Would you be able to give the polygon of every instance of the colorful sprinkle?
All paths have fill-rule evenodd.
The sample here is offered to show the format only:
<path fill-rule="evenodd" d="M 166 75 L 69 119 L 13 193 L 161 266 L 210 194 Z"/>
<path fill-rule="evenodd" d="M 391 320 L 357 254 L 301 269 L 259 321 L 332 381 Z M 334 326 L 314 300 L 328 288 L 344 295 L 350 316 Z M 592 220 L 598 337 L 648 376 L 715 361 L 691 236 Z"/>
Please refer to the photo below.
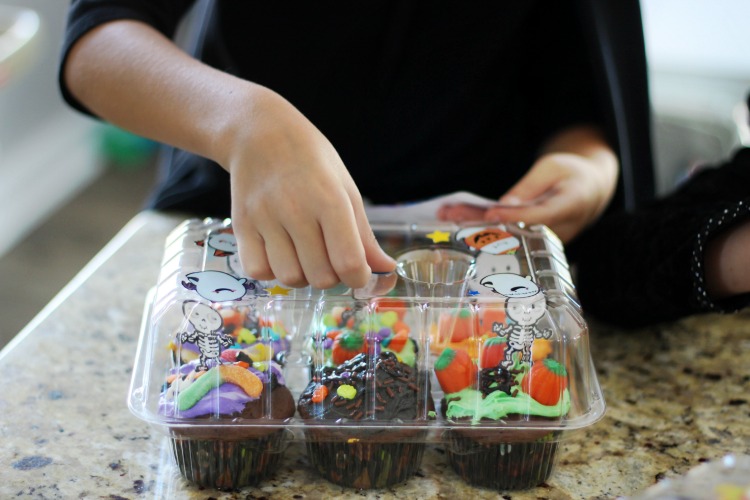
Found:
<path fill-rule="evenodd" d="M 326 386 L 322 385 L 318 385 L 314 391 L 312 395 L 312 401 L 316 403 L 320 403 L 324 401 L 328 394 L 328 390 Z"/>
<path fill-rule="evenodd" d="M 249 344 L 256 343 L 257 339 L 253 332 L 247 328 L 242 328 L 238 329 L 237 340 L 240 343 Z"/>
<path fill-rule="evenodd" d="M 337 391 L 337 395 L 343 398 L 348 399 L 352 399 L 356 397 L 357 393 L 356 388 L 347 384 L 345 384 L 338 387 Z"/>

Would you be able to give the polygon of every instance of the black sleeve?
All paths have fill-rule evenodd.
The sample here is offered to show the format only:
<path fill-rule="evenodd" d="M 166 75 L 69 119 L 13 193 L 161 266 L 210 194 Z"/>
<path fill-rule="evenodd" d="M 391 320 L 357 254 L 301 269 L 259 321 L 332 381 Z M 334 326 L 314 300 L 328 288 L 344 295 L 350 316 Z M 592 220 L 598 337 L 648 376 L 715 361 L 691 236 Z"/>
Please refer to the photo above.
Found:
<path fill-rule="evenodd" d="M 717 167 L 707 168 L 692 177 L 677 191 L 633 212 L 622 212 L 606 216 L 578 238 L 570 247 L 571 260 L 576 263 L 578 292 L 585 312 L 592 317 L 611 324 L 629 327 L 637 327 L 676 319 L 696 313 L 735 311 L 750 304 L 750 293 L 719 302 L 714 301 L 706 294 L 703 264 L 707 242 L 733 225 L 750 218 L 750 148 L 740 149 L 727 163 Z"/>
<path fill-rule="evenodd" d="M 66 86 L 63 77 L 63 70 L 69 53 L 74 44 L 85 34 L 94 28 L 107 22 L 122 19 L 138 20 L 152 26 L 166 36 L 172 38 L 182 18 L 195 0 L 72 0 L 69 10 L 58 75 L 58 83 L 64 100 L 75 109 L 90 115 L 93 114 L 72 96 Z"/>
<path fill-rule="evenodd" d="M 533 27 L 519 36 L 517 50 L 525 55 L 519 71 L 526 73 L 530 91 L 522 95 L 529 100 L 524 104 L 529 115 L 535 117 L 530 123 L 529 133 L 534 137 L 542 138 L 542 143 L 564 129 L 574 125 L 589 124 L 604 127 L 606 122 L 604 113 L 597 99 L 599 82 L 595 78 L 596 70 L 590 57 L 585 23 L 574 7 L 573 2 L 536 2 L 536 11 L 532 11 Z"/>

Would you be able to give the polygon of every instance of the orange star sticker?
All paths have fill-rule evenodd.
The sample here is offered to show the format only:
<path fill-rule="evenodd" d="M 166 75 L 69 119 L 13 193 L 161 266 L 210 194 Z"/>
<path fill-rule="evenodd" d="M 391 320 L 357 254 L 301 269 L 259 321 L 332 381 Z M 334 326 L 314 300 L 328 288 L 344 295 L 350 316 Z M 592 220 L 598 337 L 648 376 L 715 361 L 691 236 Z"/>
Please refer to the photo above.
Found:
<path fill-rule="evenodd" d="M 446 242 L 450 242 L 450 233 L 443 231 L 436 230 L 430 233 L 425 236 L 430 239 L 435 243 Z"/>

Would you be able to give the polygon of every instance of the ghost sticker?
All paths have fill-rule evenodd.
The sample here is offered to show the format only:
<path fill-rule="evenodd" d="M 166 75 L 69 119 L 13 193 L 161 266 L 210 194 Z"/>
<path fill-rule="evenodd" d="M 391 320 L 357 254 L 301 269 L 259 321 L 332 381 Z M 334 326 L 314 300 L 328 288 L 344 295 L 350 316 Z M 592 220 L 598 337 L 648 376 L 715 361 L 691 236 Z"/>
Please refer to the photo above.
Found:
<path fill-rule="evenodd" d="M 231 228 L 226 228 L 213 233 L 205 240 L 196 241 L 197 246 L 207 246 L 214 250 L 213 255 L 219 257 L 229 256 L 237 253 L 237 242 L 235 237 Z"/>
<path fill-rule="evenodd" d="M 486 277 L 497 274 L 506 274 L 510 273 L 520 275 L 521 271 L 520 263 L 517 257 L 511 254 L 504 254 L 498 255 L 480 252 L 477 256 L 475 262 L 475 277 L 470 280 L 469 285 L 470 289 L 469 294 L 473 296 L 480 295 L 492 295 L 496 293 L 490 286 L 482 285 L 482 280 Z"/>
<path fill-rule="evenodd" d="M 496 255 L 512 253 L 516 252 L 520 246 L 520 241 L 510 233 L 498 227 L 471 227 L 462 229 L 456 233 L 456 239 L 463 242 L 469 247 L 480 251 Z"/>
<path fill-rule="evenodd" d="M 212 302 L 239 300 L 248 292 L 252 292 L 257 296 L 260 292 L 259 288 L 256 282 L 243 278 L 238 278 L 230 274 L 219 271 L 208 270 L 206 271 L 194 272 L 186 275 L 186 280 L 181 283 L 187 289 L 196 291 L 201 297 Z"/>
<path fill-rule="evenodd" d="M 200 356 L 197 371 L 205 371 L 209 369 L 207 361 L 212 360 L 220 364 L 221 347 L 231 347 L 234 342 L 232 338 L 220 332 L 223 327 L 223 319 L 219 312 L 208 305 L 196 301 L 188 300 L 183 303 L 183 314 L 193 328 L 193 332 L 181 332 L 178 336 L 181 343 L 195 343 L 200 351 Z"/>
<path fill-rule="evenodd" d="M 491 290 L 495 293 L 510 298 L 521 298 L 530 297 L 540 292 L 539 287 L 530 279 L 514 273 L 498 273 L 483 277 L 480 281 L 481 285 Z"/>

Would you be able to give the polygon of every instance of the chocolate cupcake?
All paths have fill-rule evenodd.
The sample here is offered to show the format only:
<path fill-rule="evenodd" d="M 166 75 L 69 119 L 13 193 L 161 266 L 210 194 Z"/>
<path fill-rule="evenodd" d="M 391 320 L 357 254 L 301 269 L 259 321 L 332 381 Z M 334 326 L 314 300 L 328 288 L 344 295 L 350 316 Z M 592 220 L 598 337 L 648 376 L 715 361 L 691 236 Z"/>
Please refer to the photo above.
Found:
<path fill-rule="evenodd" d="M 183 303 L 183 314 L 187 320 L 185 330 L 175 334 L 173 366 L 168 372 L 159 400 L 158 412 L 168 429 L 175 458 L 182 475 L 199 486 L 226 490 L 256 484 L 276 469 L 285 447 L 283 421 L 294 415 L 294 398 L 285 384 L 281 364 L 285 350 L 270 330 L 257 335 L 246 335 L 247 342 L 241 342 L 225 328 L 225 316 L 209 304 L 190 300 Z M 197 358 L 185 363 L 183 351 L 196 346 Z"/>
<path fill-rule="evenodd" d="M 196 360 L 176 369 L 165 384 L 160 403 L 160 413 L 170 421 L 170 443 L 178 466 L 183 476 L 198 486 L 229 490 L 256 484 L 276 470 L 285 446 L 283 429 L 279 426 L 270 425 L 274 420 L 281 422 L 294 415 L 294 399 L 285 383 L 279 367 L 274 362 L 265 372 L 254 368 L 249 357 L 239 354 L 235 362 L 213 364 L 206 370 L 202 369 Z M 252 426 L 261 418 L 266 426 Z"/>
<path fill-rule="evenodd" d="M 567 372 L 562 365 L 550 358 L 540 358 L 531 364 L 518 359 L 511 365 L 502 363 L 484 368 L 476 365 L 466 352 L 446 349 L 435 363 L 435 371 L 445 394 L 441 402 L 441 414 L 453 426 L 445 435 L 446 452 L 453 469 L 469 484 L 501 490 L 527 489 L 543 483 L 550 475 L 553 469 L 560 433 L 557 429 L 570 408 L 570 398 L 567 388 Z M 489 342 L 487 348 L 504 351 L 508 346 Z M 484 354 L 483 359 L 492 359 L 495 354 Z"/>
<path fill-rule="evenodd" d="M 309 424 L 306 433 L 308 454 L 314 468 L 324 477 L 335 484 L 361 489 L 382 488 L 405 481 L 419 469 L 425 445 L 425 431 L 418 429 L 408 429 L 410 424 L 424 424 L 433 412 L 434 405 L 428 392 L 422 390 L 424 383 L 417 370 L 399 361 L 394 352 L 382 351 L 376 355 L 361 353 L 339 365 L 322 367 L 300 396 L 297 407 L 300 415 Z M 350 425 L 336 428 L 338 422 L 358 423 L 356 429 Z"/>

